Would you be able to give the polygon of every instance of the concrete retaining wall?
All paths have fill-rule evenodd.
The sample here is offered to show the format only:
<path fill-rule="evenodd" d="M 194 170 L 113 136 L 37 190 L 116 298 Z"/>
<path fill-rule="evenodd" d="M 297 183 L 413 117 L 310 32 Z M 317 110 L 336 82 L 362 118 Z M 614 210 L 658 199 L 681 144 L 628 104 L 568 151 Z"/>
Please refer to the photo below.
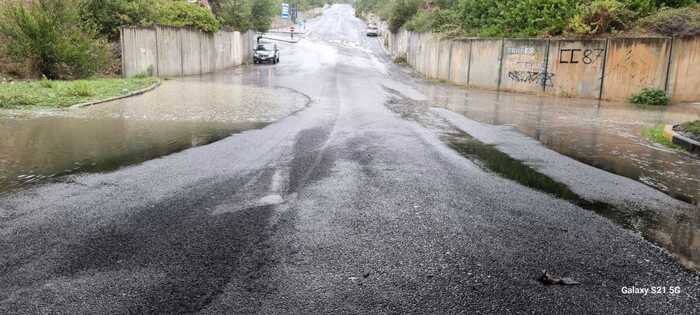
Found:
<path fill-rule="evenodd" d="M 470 41 L 452 41 L 451 50 L 451 56 L 450 61 L 451 61 L 449 69 L 450 72 L 448 80 L 457 83 L 466 85 L 468 76 L 470 55 L 471 43 Z"/>
<path fill-rule="evenodd" d="M 601 94 L 603 70 L 605 62 L 606 40 L 555 40 L 550 42 L 548 64 L 548 73 L 553 74 L 553 79 L 546 88 L 546 92 L 550 94 L 562 96 L 574 96 L 590 98 L 599 98 Z"/>
<path fill-rule="evenodd" d="M 202 32 L 187 28 L 180 28 L 156 26 L 152 28 L 122 28 L 121 33 L 122 65 L 123 76 L 130 77 L 143 74 L 147 74 L 164 77 L 202 74 L 224 69 L 243 64 L 250 58 L 250 51 L 255 40 L 255 34 L 251 32 L 242 34 L 238 32 L 219 32 L 214 34 Z"/>
<path fill-rule="evenodd" d="M 669 70 L 669 74 L 667 91 L 675 102 L 690 102 L 699 100 L 698 94 L 700 93 L 700 40 L 696 39 L 674 39 L 672 44 L 671 65 Z"/>
<path fill-rule="evenodd" d="M 504 40 L 474 39 L 471 42 L 471 53 L 468 80 L 468 86 L 472 87 L 495 90 L 499 89 L 500 81 L 501 63 Z"/>
<path fill-rule="evenodd" d="M 531 93 L 539 93 L 570 97 L 580 97 L 624 101 L 644 88 L 656 88 L 665 90 L 671 97 L 673 102 L 700 102 L 700 73 L 695 71 L 700 63 L 700 37 L 686 39 L 656 38 L 623 38 L 594 40 L 538 39 L 442 39 L 432 33 L 414 33 L 403 30 L 396 34 L 389 32 L 385 24 L 381 24 L 382 39 L 387 50 L 395 57 L 406 57 L 408 63 L 428 78 L 445 80 L 475 88 Z"/>
<path fill-rule="evenodd" d="M 503 42 L 503 53 L 501 69 L 500 89 L 505 91 L 524 92 L 542 92 L 546 86 L 551 85 L 553 80 L 553 75 L 547 71 L 547 63 L 549 44 L 548 40 L 510 39 Z"/>
<path fill-rule="evenodd" d="M 666 38 L 622 38 L 618 39 L 609 39 L 608 44 L 605 72 L 603 82 L 603 99 L 623 100 L 640 91 L 644 88 L 654 88 L 665 89 L 670 57 L 671 40 Z"/>

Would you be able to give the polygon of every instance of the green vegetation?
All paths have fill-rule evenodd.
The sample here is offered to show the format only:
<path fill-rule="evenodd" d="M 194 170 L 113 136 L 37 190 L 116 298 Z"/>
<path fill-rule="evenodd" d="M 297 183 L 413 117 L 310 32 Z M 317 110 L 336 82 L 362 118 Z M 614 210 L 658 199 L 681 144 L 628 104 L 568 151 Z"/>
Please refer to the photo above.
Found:
<path fill-rule="evenodd" d="M 639 21 L 638 27 L 650 30 L 657 33 L 668 36 L 676 36 L 683 37 L 700 35 L 700 4 L 690 6 L 681 8 L 665 8 L 660 10 L 657 14 L 646 17 Z"/>
<path fill-rule="evenodd" d="M 390 30 L 395 31 L 402 27 L 412 31 L 424 32 L 428 31 L 458 35 L 527 37 L 534 36 L 554 36 L 567 34 L 582 35 L 593 35 L 617 32 L 647 25 L 647 29 L 664 34 L 693 35 L 699 33 L 700 15 L 697 0 L 508 0 L 358 0 L 355 7 L 359 16 L 371 12 L 388 21 Z"/>
<path fill-rule="evenodd" d="M 160 25 L 181 27 L 188 26 L 207 32 L 217 32 L 221 27 L 221 23 L 210 10 L 202 6 L 190 4 L 185 0 L 80 0 L 79 10 L 84 22 L 96 25 L 101 34 L 114 38 L 118 37 L 118 28 L 124 26 L 150 26 L 156 24 Z"/>
<path fill-rule="evenodd" d="M 53 81 L 45 79 L 37 81 L 0 84 L 0 108 L 48 107 L 64 107 L 87 102 L 102 100 L 128 94 L 143 89 L 156 83 L 158 79 L 152 78 L 132 78 L 130 79 L 102 79 L 67 81 Z"/>
<path fill-rule="evenodd" d="M 664 106 L 669 104 L 670 100 L 664 91 L 660 89 L 654 89 L 644 88 L 642 91 L 632 96 L 630 99 L 631 102 L 636 104 L 645 105 Z"/>
<path fill-rule="evenodd" d="M 689 134 L 694 138 L 696 139 L 700 139 L 700 120 L 696 120 L 696 121 L 687 122 L 680 125 L 680 129 L 684 132 L 688 133 Z"/>
<path fill-rule="evenodd" d="M 12 1 L 0 7 L 0 35 L 5 43 L 2 48 L 4 53 L 13 58 L 26 60 L 28 65 L 34 68 L 38 72 L 52 79 L 72 79 L 90 76 L 97 72 L 108 63 L 110 51 L 105 40 L 101 39 L 92 25 L 81 23 L 80 16 L 75 8 L 78 0 L 37 0 L 28 5 Z"/>
<path fill-rule="evenodd" d="M 270 27 L 273 17 L 280 13 L 282 0 L 210 0 L 213 10 L 224 26 L 241 31 L 254 30 L 260 32 L 266 32 Z M 299 10 L 302 11 L 317 7 L 321 7 L 329 1 L 324 0 L 298 0 L 293 2 L 298 5 Z M 283 1 L 288 3 L 293 1 Z"/>
<path fill-rule="evenodd" d="M 643 136 L 651 142 L 660 144 L 673 149 L 679 149 L 680 147 L 669 140 L 664 136 L 664 125 L 657 125 L 657 126 L 649 128 L 643 130 Z"/>

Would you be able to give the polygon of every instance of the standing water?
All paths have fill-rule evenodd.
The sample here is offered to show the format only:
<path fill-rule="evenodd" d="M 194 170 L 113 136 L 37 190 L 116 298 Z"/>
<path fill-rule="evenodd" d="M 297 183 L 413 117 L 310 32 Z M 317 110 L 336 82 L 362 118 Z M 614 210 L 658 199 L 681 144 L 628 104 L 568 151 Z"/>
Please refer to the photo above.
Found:
<path fill-rule="evenodd" d="M 166 81 L 155 91 L 140 96 L 80 109 L 27 111 L 0 111 L 0 177 L 0 193 L 22 188 L 32 184 L 59 179 L 65 175 L 84 172 L 96 172 L 113 170 L 126 165 L 138 163 L 193 147 L 207 144 L 246 130 L 260 128 L 305 107 L 309 101 L 306 96 L 286 89 L 256 87 L 201 80 L 184 80 Z"/>
<path fill-rule="evenodd" d="M 621 103 L 602 103 L 592 100 L 545 97 L 481 91 L 467 91 L 450 87 L 432 86 L 428 94 L 432 96 L 432 106 L 443 107 L 477 121 L 497 125 L 512 125 L 521 132 L 539 141 L 552 150 L 598 168 L 642 182 L 685 202 L 697 205 L 700 198 L 700 157 L 678 150 L 670 149 L 650 141 L 643 135 L 647 129 L 666 124 L 672 124 L 700 119 L 700 104 L 683 104 L 657 108 Z"/>

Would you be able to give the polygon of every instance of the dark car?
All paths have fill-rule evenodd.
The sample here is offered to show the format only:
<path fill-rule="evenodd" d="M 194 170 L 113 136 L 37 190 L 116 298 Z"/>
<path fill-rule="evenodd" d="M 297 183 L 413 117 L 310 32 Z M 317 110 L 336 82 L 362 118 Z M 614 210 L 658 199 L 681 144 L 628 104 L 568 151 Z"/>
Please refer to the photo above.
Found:
<path fill-rule="evenodd" d="M 279 62 L 279 51 L 276 44 L 264 43 L 258 43 L 254 52 L 254 64 L 267 63 L 271 63 L 275 64 Z"/>

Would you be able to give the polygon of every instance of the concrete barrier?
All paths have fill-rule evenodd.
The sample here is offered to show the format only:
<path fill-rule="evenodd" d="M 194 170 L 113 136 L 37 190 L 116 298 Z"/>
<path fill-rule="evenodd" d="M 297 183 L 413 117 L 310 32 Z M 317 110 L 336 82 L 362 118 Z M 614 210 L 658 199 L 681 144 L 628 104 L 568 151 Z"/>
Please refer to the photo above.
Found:
<path fill-rule="evenodd" d="M 471 42 L 471 52 L 468 81 L 468 86 L 472 87 L 495 90 L 499 89 L 502 53 L 504 41 L 500 39 L 495 40 L 489 39 L 473 39 Z"/>
<path fill-rule="evenodd" d="M 695 71 L 700 61 L 700 37 L 679 39 L 662 38 L 624 38 L 591 40 L 485 39 L 440 39 L 438 35 L 427 33 L 414 33 L 403 30 L 396 34 L 383 34 L 387 48 L 394 57 L 405 56 L 409 64 L 428 78 L 447 80 L 475 88 L 556 95 L 570 97 L 578 97 L 626 101 L 629 97 L 645 88 L 656 88 L 664 90 L 671 96 L 673 102 L 700 102 L 700 74 Z M 384 22 L 381 31 L 389 32 Z"/>
<path fill-rule="evenodd" d="M 632 95 L 639 92 L 644 88 L 652 88 L 665 89 L 670 57 L 671 40 L 667 38 L 618 38 L 620 39 L 609 39 L 604 77 L 602 98 L 609 100 L 626 100 Z"/>
<path fill-rule="evenodd" d="M 599 98 L 601 94 L 603 70 L 605 64 L 606 40 L 550 40 L 548 64 L 548 73 L 552 73 L 553 79 L 547 87 L 545 91 L 550 94 L 569 97 L 573 96 L 589 98 Z"/>
<path fill-rule="evenodd" d="M 121 28 L 122 72 L 124 76 L 129 77 L 146 73 L 162 77 L 200 74 L 212 72 L 242 64 L 248 61 L 251 55 L 251 48 L 255 39 L 255 35 L 252 31 L 247 33 L 231 32 L 206 33 L 187 28 L 180 28 L 156 26 L 152 28 Z"/>
<path fill-rule="evenodd" d="M 203 73 L 201 66 L 201 57 L 202 53 L 201 44 L 202 37 L 200 33 L 189 29 L 179 29 L 179 34 L 181 48 L 182 68 L 182 75 L 191 75 Z"/>
<path fill-rule="evenodd" d="M 443 40 L 437 39 L 437 43 L 436 43 L 438 59 L 437 67 L 437 78 L 441 80 L 450 80 L 450 72 L 452 64 L 452 50 L 453 40 Z"/>
<path fill-rule="evenodd" d="M 158 53 L 158 70 L 155 75 L 162 76 L 179 76 L 183 75 L 183 63 L 180 31 L 178 28 L 168 27 L 154 27 L 157 35 Z M 126 76 L 131 76 L 136 74 L 128 72 L 123 72 Z M 133 29 L 137 31 L 139 29 Z"/>
<path fill-rule="evenodd" d="M 121 29 L 121 44 L 122 66 L 123 73 L 128 73 L 134 75 L 144 74 L 151 75 L 156 75 L 158 63 L 157 51 L 158 51 L 156 35 L 156 31 L 151 29 L 147 30 Z"/>
<path fill-rule="evenodd" d="M 668 82 L 668 90 L 673 102 L 691 102 L 700 100 L 700 62 L 700 37 L 686 39 L 674 39 L 672 45 L 672 50 Z"/>
<path fill-rule="evenodd" d="M 469 61 L 471 45 L 471 41 L 467 40 L 458 40 L 452 41 L 451 50 L 451 59 L 450 72 L 448 80 L 458 84 L 466 85 L 467 83 Z"/>
<path fill-rule="evenodd" d="M 552 74 L 547 71 L 547 62 L 549 45 L 548 40 L 526 39 L 510 39 L 503 42 L 503 53 L 501 69 L 500 90 L 518 92 L 530 92 L 532 93 L 543 92 L 545 87 L 551 85 L 554 78 Z"/>

